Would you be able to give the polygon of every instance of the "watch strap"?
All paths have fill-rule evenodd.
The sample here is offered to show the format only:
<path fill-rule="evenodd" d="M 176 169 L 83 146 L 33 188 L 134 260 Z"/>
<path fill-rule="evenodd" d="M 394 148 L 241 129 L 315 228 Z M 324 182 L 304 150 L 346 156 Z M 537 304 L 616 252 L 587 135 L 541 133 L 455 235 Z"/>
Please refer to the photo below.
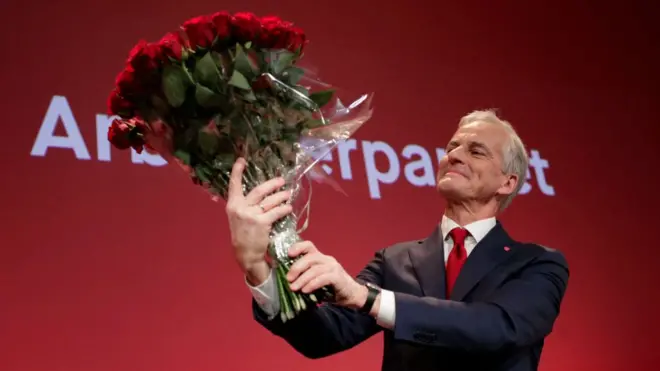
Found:
<path fill-rule="evenodd" d="M 365 286 L 367 287 L 368 291 L 366 300 L 364 304 L 359 310 L 359 312 L 364 313 L 369 313 L 371 310 L 379 293 L 380 293 L 380 288 L 372 284 L 366 282 Z"/>

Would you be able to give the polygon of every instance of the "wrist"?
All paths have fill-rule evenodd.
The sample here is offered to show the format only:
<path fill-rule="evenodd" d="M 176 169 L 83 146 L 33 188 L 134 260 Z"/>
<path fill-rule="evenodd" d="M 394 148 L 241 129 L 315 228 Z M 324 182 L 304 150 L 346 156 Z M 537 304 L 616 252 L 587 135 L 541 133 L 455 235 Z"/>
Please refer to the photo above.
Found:
<path fill-rule="evenodd" d="M 268 279 L 270 275 L 271 268 L 266 260 L 260 260 L 246 264 L 242 266 L 246 279 L 249 284 L 253 286 L 258 286 Z"/>
<path fill-rule="evenodd" d="M 382 294 L 380 293 L 378 293 L 375 299 L 374 303 L 369 312 L 369 315 L 375 318 L 378 317 L 379 313 L 381 300 Z"/>
<path fill-rule="evenodd" d="M 367 283 L 365 284 L 361 284 L 356 282 L 358 287 L 353 291 L 356 293 L 353 300 L 349 306 L 359 311 L 370 315 L 376 317 L 378 314 L 380 306 L 381 294 L 380 288 L 372 284 Z"/>
<path fill-rule="evenodd" d="M 235 259 L 239 266 L 242 271 L 246 273 L 256 267 L 263 266 L 264 262 L 268 263 L 267 262 L 265 254 L 258 254 L 251 252 L 244 252 L 237 251 L 235 254 Z"/>
<path fill-rule="evenodd" d="M 364 285 L 356 282 L 357 285 L 355 290 L 356 294 L 354 295 L 354 299 L 350 306 L 355 309 L 359 309 L 363 307 L 367 300 L 368 294 L 368 288 Z"/>

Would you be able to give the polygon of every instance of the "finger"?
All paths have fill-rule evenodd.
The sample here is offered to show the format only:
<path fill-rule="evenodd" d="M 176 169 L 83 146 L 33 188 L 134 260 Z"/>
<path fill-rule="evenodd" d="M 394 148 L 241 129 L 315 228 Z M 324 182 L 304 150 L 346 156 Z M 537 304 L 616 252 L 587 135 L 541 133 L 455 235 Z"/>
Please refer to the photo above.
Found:
<path fill-rule="evenodd" d="M 300 255 L 306 254 L 310 254 L 319 251 L 312 242 L 308 241 L 303 241 L 294 244 L 290 247 L 288 251 L 289 257 L 294 258 Z"/>
<path fill-rule="evenodd" d="M 290 191 L 280 191 L 265 198 L 260 204 L 263 207 L 264 211 L 268 211 L 277 206 L 289 200 L 291 193 Z"/>
<path fill-rule="evenodd" d="M 244 196 L 243 192 L 242 181 L 243 174 L 246 164 L 244 158 L 238 158 L 233 165 L 227 192 L 228 200 L 233 200 L 242 198 Z"/>
<path fill-rule="evenodd" d="M 285 181 L 282 177 L 278 177 L 269 180 L 259 185 L 253 189 L 246 195 L 246 199 L 248 203 L 252 205 L 260 203 L 264 198 L 266 196 L 271 194 L 281 187 L 285 185 Z"/>
<path fill-rule="evenodd" d="M 330 270 L 330 266 L 322 264 L 318 264 L 312 266 L 296 278 L 290 285 L 291 291 L 297 291 L 304 287 L 312 280 Z"/>
<path fill-rule="evenodd" d="M 307 294 L 315 291 L 325 286 L 330 286 L 335 284 L 337 277 L 337 273 L 330 271 L 324 271 L 324 272 L 314 277 L 310 280 L 301 288 L 300 292 Z"/>
<path fill-rule="evenodd" d="M 291 282 L 295 281 L 298 277 L 300 275 L 315 265 L 322 264 L 324 260 L 322 254 L 307 254 L 293 263 L 290 268 L 286 276 L 288 281 Z"/>
<path fill-rule="evenodd" d="M 288 215 L 293 212 L 293 207 L 289 204 L 282 204 L 279 206 L 275 207 L 260 215 L 264 222 L 271 225 L 280 219 Z"/>

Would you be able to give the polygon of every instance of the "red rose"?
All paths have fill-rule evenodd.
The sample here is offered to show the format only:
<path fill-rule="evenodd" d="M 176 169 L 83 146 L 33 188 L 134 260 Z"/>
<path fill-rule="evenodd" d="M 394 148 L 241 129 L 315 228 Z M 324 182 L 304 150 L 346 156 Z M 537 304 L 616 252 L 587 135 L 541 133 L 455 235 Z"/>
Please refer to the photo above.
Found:
<path fill-rule="evenodd" d="M 307 42 L 305 33 L 301 28 L 297 27 L 293 27 L 288 30 L 288 44 L 286 48 L 291 51 L 294 52 L 300 51 L 301 55 L 304 47 Z"/>
<path fill-rule="evenodd" d="M 252 89 L 257 92 L 263 91 L 270 88 L 271 86 L 270 80 L 264 75 L 260 75 L 259 77 L 254 80 L 251 84 Z"/>
<path fill-rule="evenodd" d="M 161 49 L 163 55 L 167 57 L 178 61 L 182 60 L 183 56 L 183 50 L 185 43 L 180 34 L 175 32 L 166 34 L 159 42 L 158 45 Z"/>
<path fill-rule="evenodd" d="M 183 23 L 182 28 L 186 34 L 192 48 L 206 48 L 210 47 L 215 39 L 215 29 L 211 17 L 206 15 L 193 18 Z"/>
<path fill-rule="evenodd" d="M 241 43 L 245 43 L 249 41 L 255 41 L 261 30 L 261 24 L 259 19 L 252 13 L 242 12 L 234 15 L 232 23 L 232 33 L 235 38 Z"/>
<path fill-rule="evenodd" d="M 124 120 L 114 119 L 108 130 L 108 140 L 114 146 L 119 149 L 127 149 L 131 147 L 135 149 L 138 154 L 142 152 L 145 143 L 144 136 L 148 128 L 144 122 L 137 119 Z"/>
<path fill-rule="evenodd" d="M 273 16 L 266 16 L 261 19 L 262 29 L 257 41 L 259 47 L 267 49 L 281 49 L 286 47 L 288 42 L 288 37 L 287 30 L 291 25 L 282 21 L 280 18 Z"/>
<path fill-rule="evenodd" d="M 126 97 L 140 94 L 144 90 L 137 78 L 134 70 L 131 66 L 127 66 L 124 70 L 119 73 L 116 78 L 115 83 L 117 89 L 119 94 Z"/>
<path fill-rule="evenodd" d="M 148 42 L 144 40 L 140 40 L 137 44 L 136 43 L 130 51 L 126 63 L 130 65 L 132 60 L 140 51 L 142 49 L 147 45 L 148 45 Z"/>
<path fill-rule="evenodd" d="M 129 121 L 129 125 L 134 125 L 129 133 L 129 139 L 133 148 L 138 153 L 142 152 L 146 143 L 146 135 L 149 129 L 147 125 L 144 121 L 134 118 Z"/>
<path fill-rule="evenodd" d="M 146 75 L 152 73 L 158 69 L 163 59 L 163 56 L 159 45 L 152 43 L 148 43 L 143 40 L 141 40 L 130 52 L 128 60 L 128 64 L 140 75 Z"/>
<path fill-rule="evenodd" d="M 212 22 L 215 28 L 216 34 L 219 40 L 226 40 L 230 38 L 231 34 L 231 26 L 233 17 L 227 12 L 221 11 L 223 12 L 218 12 L 212 15 Z"/>
<path fill-rule="evenodd" d="M 276 26 L 281 27 L 286 29 L 287 28 L 293 27 L 293 23 L 284 20 L 276 16 L 265 16 L 260 19 L 262 20 L 261 21 L 262 27 L 269 27 Z"/>
<path fill-rule="evenodd" d="M 283 21 L 277 17 L 271 16 L 262 18 L 261 22 L 263 31 L 259 36 L 258 42 L 260 47 L 264 48 L 281 49 L 286 49 L 295 52 L 299 50 L 302 51 L 306 43 L 306 37 L 303 30 L 289 22 Z"/>
<path fill-rule="evenodd" d="M 119 149 L 127 149 L 131 147 L 130 142 L 128 138 L 128 134 L 131 128 L 129 126 L 125 121 L 119 119 L 115 119 L 112 123 L 108 130 L 107 137 L 108 135 L 108 141 L 114 146 Z"/>
<path fill-rule="evenodd" d="M 132 103 L 122 97 L 117 89 L 114 89 L 108 98 L 108 103 L 107 101 L 108 109 L 108 113 L 111 115 L 118 115 L 124 117 L 129 117 L 133 116 L 134 108 Z"/>

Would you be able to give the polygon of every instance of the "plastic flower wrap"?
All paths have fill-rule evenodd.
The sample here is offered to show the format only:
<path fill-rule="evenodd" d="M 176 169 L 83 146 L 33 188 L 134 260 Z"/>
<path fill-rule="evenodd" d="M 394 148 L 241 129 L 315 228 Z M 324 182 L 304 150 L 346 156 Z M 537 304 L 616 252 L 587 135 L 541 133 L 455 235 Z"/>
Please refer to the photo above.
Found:
<path fill-rule="evenodd" d="M 267 180 L 281 176 L 287 181 L 283 189 L 292 191 L 293 213 L 276 222 L 273 227 L 268 251 L 276 270 L 282 320 L 286 321 L 314 303 L 332 299 L 332 290 L 328 287 L 311 294 L 292 292 L 285 277 L 292 262 L 288 255 L 288 248 L 300 239 L 299 235 L 307 224 L 310 207 L 311 187 L 310 176 L 320 174 L 314 170 L 318 160 L 342 141 L 350 137 L 372 114 L 371 95 L 340 96 L 337 89 L 317 79 L 313 74 L 298 66 L 306 43 L 305 33 L 293 24 L 272 16 L 259 18 L 253 14 L 220 12 L 187 20 L 177 32 L 168 33 L 157 44 L 140 41 L 131 51 L 124 70 L 119 74 L 108 101 L 110 114 L 118 116 L 109 128 L 108 139 L 116 148 L 142 151 L 145 146 L 157 152 L 170 161 L 175 161 L 190 174 L 195 183 L 205 188 L 215 200 L 226 199 L 230 174 L 235 160 L 242 156 L 248 163 L 241 182 L 245 193 Z"/>

